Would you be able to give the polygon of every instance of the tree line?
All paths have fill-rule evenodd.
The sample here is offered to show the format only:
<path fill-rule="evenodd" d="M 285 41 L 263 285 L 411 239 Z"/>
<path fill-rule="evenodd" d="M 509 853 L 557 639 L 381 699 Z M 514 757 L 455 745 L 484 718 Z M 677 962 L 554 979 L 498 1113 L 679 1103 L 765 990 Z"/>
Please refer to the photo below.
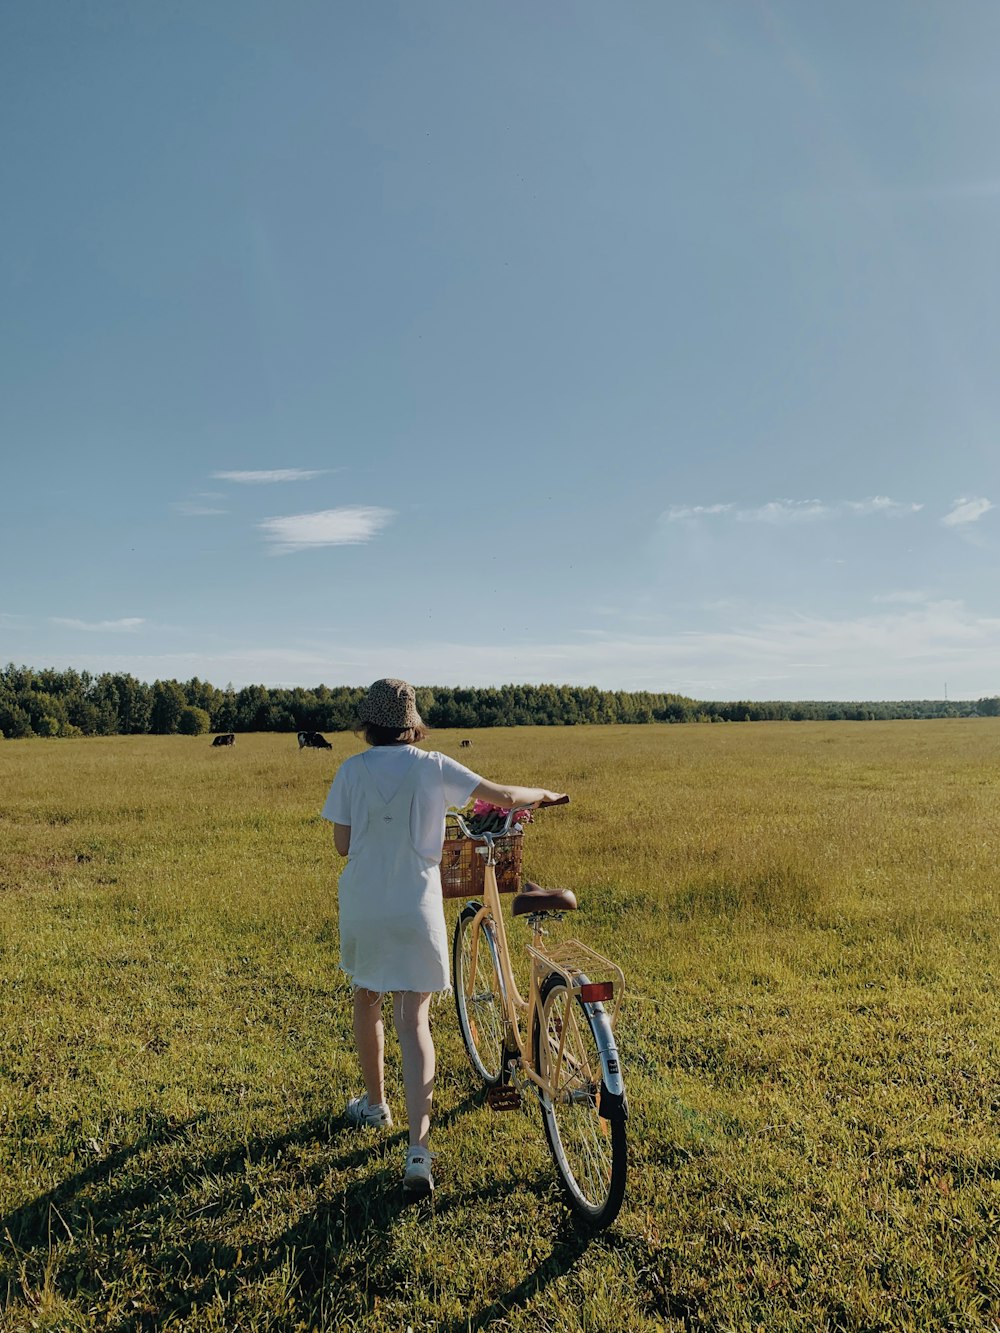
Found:
<path fill-rule="evenodd" d="M 196 677 L 183 683 L 172 679 L 146 683 L 129 674 L 9 666 L 0 671 L 0 733 L 7 738 L 267 731 L 292 732 L 303 730 L 334 732 L 355 729 L 363 687 L 268 688 L 262 685 L 219 688 Z M 835 701 L 707 702 L 672 693 L 610 691 L 567 685 L 506 685 L 481 688 L 419 687 L 416 692 L 420 713 L 430 727 L 468 729 L 496 726 L 824 720 L 872 720 L 1000 715 L 1000 695 L 972 701 L 905 701 L 839 702 Z"/>

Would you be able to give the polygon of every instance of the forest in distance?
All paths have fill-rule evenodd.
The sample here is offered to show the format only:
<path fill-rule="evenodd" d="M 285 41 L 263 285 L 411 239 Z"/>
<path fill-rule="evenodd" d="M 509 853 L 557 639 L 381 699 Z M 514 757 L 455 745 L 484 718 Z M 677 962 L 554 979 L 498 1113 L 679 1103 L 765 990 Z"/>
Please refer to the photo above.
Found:
<path fill-rule="evenodd" d="M 0 733 L 4 738 L 57 737 L 226 732 L 350 731 L 357 728 L 357 706 L 366 688 L 350 686 L 281 688 L 258 685 L 220 688 L 199 679 L 144 682 L 127 673 L 94 674 L 75 670 L 8 665 L 0 671 Z M 518 726 L 841 720 L 863 721 L 1000 716 L 1000 695 L 971 700 L 867 701 L 701 701 L 670 692 L 608 691 L 591 686 L 510 684 L 494 687 L 416 687 L 420 714 L 431 728 L 467 729 Z"/>

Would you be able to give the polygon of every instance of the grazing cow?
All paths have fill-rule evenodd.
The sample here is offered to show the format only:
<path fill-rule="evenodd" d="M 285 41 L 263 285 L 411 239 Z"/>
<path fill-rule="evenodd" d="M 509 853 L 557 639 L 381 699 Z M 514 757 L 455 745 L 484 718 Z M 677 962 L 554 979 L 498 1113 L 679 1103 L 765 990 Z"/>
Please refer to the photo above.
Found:
<path fill-rule="evenodd" d="M 460 744 L 460 748 L 472 748 L 472 744 L 471 740 L 463 739 Z"/>
<path fill-rule="evenodd" d="M 300 731 L 298 734 L 298 742 L 299 748 L 312 748 L 331 749 L 332 745 L 320 733 L 313 731 Z"/>
<path fill-rule="evenodd" d="M 235 735 L 232 733 L 217 735 L 212 742 L 213 747 L 224 746 L 231 746 L 235 744 Z"/>

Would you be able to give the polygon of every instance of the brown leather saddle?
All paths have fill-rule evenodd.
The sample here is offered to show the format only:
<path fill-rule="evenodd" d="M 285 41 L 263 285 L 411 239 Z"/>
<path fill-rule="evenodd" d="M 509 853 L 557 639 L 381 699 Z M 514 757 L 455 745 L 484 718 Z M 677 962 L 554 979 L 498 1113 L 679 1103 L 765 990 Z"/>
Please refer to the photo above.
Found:
<path fill-rule="evenodd" d="M 576 911 L 578 903 L 574 893 L 567 889 L 548 890 L 530 881 L 525 880 L 523 889 L 514 897 L 511 910 L 514 916 L 535 913 Z"/>

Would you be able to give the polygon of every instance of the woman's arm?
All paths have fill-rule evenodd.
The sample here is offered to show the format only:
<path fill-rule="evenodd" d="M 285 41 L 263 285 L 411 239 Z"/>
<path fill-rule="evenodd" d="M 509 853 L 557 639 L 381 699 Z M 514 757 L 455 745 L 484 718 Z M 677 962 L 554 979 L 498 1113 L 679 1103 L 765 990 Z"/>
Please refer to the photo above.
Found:
<path fill-rule="evenodd" d="M 340 824 L 335 822 L 333 826 L 334 832 L 334 842 L 336 851 L 342 856 L 347 856 L 349 852 L 351 833 L 351 826 Z"/>
<path fill-rule="evenodd" d="M 483 780 L 476 788 L 472 794 L 474 798 L 507 808 L 517 808 L 526 807 L 542 801 L 560 800 L 563 794 L 550 791 L 545 789 L 496 784 Z"/>

